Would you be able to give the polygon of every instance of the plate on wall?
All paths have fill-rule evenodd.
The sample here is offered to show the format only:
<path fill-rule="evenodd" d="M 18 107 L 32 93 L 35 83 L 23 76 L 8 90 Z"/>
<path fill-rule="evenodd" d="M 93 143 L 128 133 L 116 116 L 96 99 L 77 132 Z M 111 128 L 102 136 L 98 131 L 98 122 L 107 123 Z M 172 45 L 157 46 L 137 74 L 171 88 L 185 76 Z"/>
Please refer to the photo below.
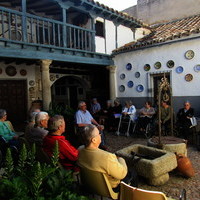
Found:
<path fill-rule="evenodd" d="M 133 81 L 128 81 L 127 86 L 130 88 L 132 88 L 134 84 Z"/>
<path fill-rule="evenodd" d="M 127 71 L 128 70 L 131 70 L 132 68 L 132 64 L 130 63 L 129 62 L 126 66 Z"/>
<path fill-rule="evenodd" d="M 144 67 L 144 68 L 145 71 L 149 71 L 151 67 L 150 66 L 149 64 L 145 64 Z"/>
<path fill-rule="evenodd" d="M 191 74 L 186 74 L 185 76 L 185 80 L 188 82 L 192 81 L 193 79 L 193 75 Z"/>
<path fill-rule="evenodd" d="M 15 67 L 13 66 L 9 66 L 7 67 L 6 67 L 5 71 L 8 76 L 15 76 L 17 73 L 17 71 Z"/>
<path fill-rule="evenodd" d="M 193 50 L 190 50 L 186 51 L 185 55 L 186 59 L 192 59 L 194 56 L 195 55 Z"/>
<path fill-rule="evenodd" d="M 139 92 L 143 92 L 144 88 L 144 86 L 142 85 L 138 85 L 136 88 L 137 91 Z"/>
<path fill-rule="evenodd" d="M 200 72 L 200 64 L 199 64 L 195 66 L 194 67 L 194 71 L 196 72 Z"/>
<path fill-rule="evenodd" d="M 138 78 L 140 77 L 140 72 L 135 72 L 135 77 Z"/>
<path fill-rule="evenodd" d="M 156 62 L 154 65 L 155 69 L 160 69 L 161 67 L 161 62 Z"/>
<path fill-rule="evenodd" d="M 27 71 L 25 69 L 21 69 L 20 72 L 21 76 L 26 76 L 27 75 Z"/>
<path fill-rule="evenodd" d="M 173 60 L 169 60 L 167 63 L 167 67 L 169 68 L 173 68 L 175 64 Z"/>
<path fill-rule="evenodd" d="M 120 75 L 120 79 L 123 79 L 121 80 L 125 79 L 126 75 L 123 73 L 121 74 Z"/>
<path fill-rule="evenodd" d="M 119 91 L 122 92 L 126 91 L 125 90 L 125 86 L 124 85 L 120 85 L 119 87 Z"/>
<path fill-rule="evenodd" d="M 180 74 L 180 72 L 181 74 L 184 70 L 182 66 L 180 66 L 176 68 L 176 72 Z"/>

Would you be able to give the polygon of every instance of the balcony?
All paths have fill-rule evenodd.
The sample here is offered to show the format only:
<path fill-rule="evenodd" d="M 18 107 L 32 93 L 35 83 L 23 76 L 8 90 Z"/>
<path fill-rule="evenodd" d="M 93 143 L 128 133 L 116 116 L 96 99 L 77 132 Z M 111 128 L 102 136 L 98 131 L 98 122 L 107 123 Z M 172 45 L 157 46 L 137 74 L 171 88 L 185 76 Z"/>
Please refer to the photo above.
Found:
<path fill-rule="evenodd" d="M 52 59 L 64 61 L 77 62 L 81 62 L 81 57 L 86 57 L 94 60 L 94 64 L 98 59 L 102 60 L 102 64 L 110 64 L 111 58 L 107 55 L 103 54 L 95 53 L 95 31 L 77 26 L 50 19 L 37 16 L 30 14 L 17 11 L 2 7 L 0 7 L 0 47 L 6 47 L 2 53 L 6 57 L 10 53 L 11 48 L 16 57 L 26 54 L 26 58 L 30 58 L 41 59 L 45 56 L 45 59 Z M 80 59 L 74 60 L 74 56 Z M 65 54 L 65 58 L 61 58 Z M 29 55 L 32 54 L 32 57 Z M 18 49 L 18 51 L 14 51 Z"/>

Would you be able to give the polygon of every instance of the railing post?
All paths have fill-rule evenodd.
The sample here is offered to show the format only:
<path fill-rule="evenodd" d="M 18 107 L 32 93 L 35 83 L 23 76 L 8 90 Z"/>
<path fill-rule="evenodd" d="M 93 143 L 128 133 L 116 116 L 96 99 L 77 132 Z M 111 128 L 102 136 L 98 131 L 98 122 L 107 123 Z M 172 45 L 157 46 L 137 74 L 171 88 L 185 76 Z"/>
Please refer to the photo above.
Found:
<path fill-rule="evenodd" d="M 66 13 L 66 9 L 64 8 L 62 8 L 63 23 L 63 28 L 62 26 L 63 32 L 63 47 L 67 47 L 67 38 L 66 23 L 66 17 L 67 17 Z"/>
<path fill-rule="evenodd" d="M 95 52 L 96 51 L 95 42 L 95 32 L 92 32 L 91 43 L 91 51 Z M 91 20 L 91 25 L 92 31 L 95 31 L 95 19 L 92 15 Z"/>
<path fill-rule="evenodd" d="M 23 36 L 23 41 L 26 42 L 27 42 L 27 28 L 26 13 L 26 0 L 21 0 L 22 6 L 21 4 L 22 10 L 22 31 L 23 35 L 22 38 Z"/>

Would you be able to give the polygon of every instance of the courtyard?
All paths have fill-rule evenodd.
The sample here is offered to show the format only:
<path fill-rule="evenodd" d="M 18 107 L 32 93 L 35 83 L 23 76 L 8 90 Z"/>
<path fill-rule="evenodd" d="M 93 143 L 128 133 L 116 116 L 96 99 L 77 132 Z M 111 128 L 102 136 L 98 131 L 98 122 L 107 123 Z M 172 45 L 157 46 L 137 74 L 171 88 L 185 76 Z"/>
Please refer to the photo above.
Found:
<path fill-rule="evenodd" d="M 195 171 L 195 176 L 191 178 L 185 178 L 175 170 L 171 171 L 169 181 L 165 184 L 161 186 L 151 186 L 146 184 L 145 180 L 141 177 L 139 177 L 139 188 L 145 189 L 149 190 L 160 191 L 164 193 L 169 197 L 173 198 L 178 199 L 181 189 L 185 188 L 187 193 L 187 199 L 192 200 L 199 200 L 200 198 L 200 163 L 199 161 L 200 157 L 200 153 L 196 148 L 194 145 L 188 145 L 187 149 L 188 151 L 188 157 L 192 163 L 193 166 Z M 113 153 L 125 147 L 135 144 L 141 144 L 146 145 L 147 143 L 147 139 L 141 138 L 136 138 L 132 136 L 128 137 L 123 136 L 117 136 L 112 133 L 107 133 L 106 135 L 106 139 L 108 147 L 110 148 L 107 150 Z"/>

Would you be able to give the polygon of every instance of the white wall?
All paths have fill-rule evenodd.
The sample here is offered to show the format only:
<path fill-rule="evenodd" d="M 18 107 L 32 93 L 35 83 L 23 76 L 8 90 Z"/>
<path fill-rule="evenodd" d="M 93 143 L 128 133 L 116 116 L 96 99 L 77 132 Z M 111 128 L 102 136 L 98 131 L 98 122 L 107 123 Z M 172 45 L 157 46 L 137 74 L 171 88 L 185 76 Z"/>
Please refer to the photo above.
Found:
<path fill-rule="evenodd" d="M 115 56 L 114 59 L 115 64 L 117 67 L 116 75 L 117 79 L 117 97 L 148 97 L 148 87 L 150 87 L 147 79 L 149 73 L 157 73 L 167 71 L 171 71 L 171 77 L 173 96 L 200 96 L 200 72 L 194 72 L 194 66 L 200 63 L 199 56 L 200 58 L 200 39 L 195 39 L 193 40 L 164 45 L 151 48 L 147 48 L 143 50 L 139 50 L 121 54 Z M 193 59 L 189 60 L 185 58 L 185 52 L 190 49 L 194 51 L 195 55 Z M 136 91 L 136 86 L 141 83 L 145 88 L 143 92 L 140 93 Z M 175 66 L 172 68 L 167 68 L 166 64 L 168 60 L 172 60 L 175 62 Z M 189 73 L 193 75 L 193 79 L 190 83 L 185 80 L 185 75 Z M 184 69 L 183 73 L 179 74 L 175 71 L 178 66 L 182 66 Z M 155 69 L 154 65 L 157 61 L 161 61 L 162 67 L 159 69 Z M 131 79 L 134 83 L 133 88 L 127 88 L 127 82 Z M 144 71 L 144 64 L 150 64 L 151 68 L 148 72 Z M 119 92 L 118 88 L 120 85 L 124 85 L 126 89 L 125 92 Z M 132 70 L 126 70 L 126 64 L 131 62 L 132 66 Z M 122 81 L 119 76 L 123 72 L 127 77 Z M 135 78 L 135 72 L 140 72 L 141 75 L 140 78 Z"/>

